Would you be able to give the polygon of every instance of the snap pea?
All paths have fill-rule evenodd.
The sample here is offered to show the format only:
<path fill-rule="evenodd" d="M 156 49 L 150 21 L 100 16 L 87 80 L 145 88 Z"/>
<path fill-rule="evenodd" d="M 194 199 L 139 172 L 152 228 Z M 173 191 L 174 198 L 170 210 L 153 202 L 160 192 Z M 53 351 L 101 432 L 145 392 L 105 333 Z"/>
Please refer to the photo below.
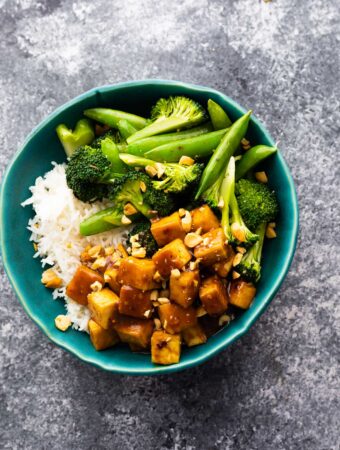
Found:
<path fill-rule="evenodd" d="M 169 143 L 183 139 L 186 139 L 202 135 L 213 131 L 212 123 L 208 122 L 206 124 L 183 131 L 172 133 L 168 133 L 161 135 L 154 136 L 142 139 L 134 143 L 130 144 L 125 148 L 121 151 L 131 154 L 138 156 L 143 156 L 146 152 L 151 150 L 162 145 L 169 144 Z"/>
<path fill-rule="evenodd" d="M 185 155 L 195 159 L 203 158 L 209 156 L 219 144 L 222 138 L 226 133 L 228 129 L 223 129 L 187 139 L 176 141 L 157 147 L 145 153 L 146 157 L 155 161 L 164 162 L 178 162 L 181 157 Z"/>
<path fill-rule="evenodd" d="M 81 222 L 79 229 L 81 235 L 86 236 L 92 235 L 104 232 L 113 229 L 113 228 L 122 226 L 122 214 L 117 214 L 116 208 L 112 207 L 100 211 Z"/>
<path fill-rule="evenodd" d="M 228 132 L 224 136 L 213 154 L 203 172 L 195 199 L 197 200 L 203 192 L 213 184 L 224 169 L 230 158 L 234 153 L 246 133 L 250 117 L 252 111 L 250 110 L 240 118 L 230 127 Z"/>
<path fill-rule="evenodd" d="M 121 135 L 124 139 L 126 139 L 137 131 L 137 129 L 126 120 L 124 118 L 117 123 L 117 127 Z"/>
<path fill-rule="evenodd" d="M 92 108 L 84 111 L 85 116 L 98 122 L 109 126 L 113 128 L 117 128 L 117 125 L 120 120 L 126 120 L 134 127 L 138 130 L 146 126 L 147 122 L 147 119 L 130 113 L 123 112 L 123 111 L 106 108 Z"/>
<path fill-rule="evenodd" d="M 115 172 L 122 174 L 127 172 L 127 167 L 122 161 L 119 156 L 119 152 L 117 147 L 115 143 L 110 140 L 112 139 L 106 138 L 101 142 L 101 149 L 103 153 L 111 163 L 114 171 Z"/>
<path fill-rule="evenodd" d="M 263 160 L 273 154 L 277 152 L 277 148 L 263 145 L 260 145 L 253 147 L 246 152 L 238 162 L 236 166 L 236 181 L 243 177 L 248 171 L 254 167 Z"/>
<path fill-rule="evenodd" d="M 210 118 L 213 125 L 214 130 L 219 130 L 221 129 L 230 127 L 232 124 L 231 120 L 221 106 L 219 105 L 211 99 L 210 100 L 209 98 L 207 107 Z"/>

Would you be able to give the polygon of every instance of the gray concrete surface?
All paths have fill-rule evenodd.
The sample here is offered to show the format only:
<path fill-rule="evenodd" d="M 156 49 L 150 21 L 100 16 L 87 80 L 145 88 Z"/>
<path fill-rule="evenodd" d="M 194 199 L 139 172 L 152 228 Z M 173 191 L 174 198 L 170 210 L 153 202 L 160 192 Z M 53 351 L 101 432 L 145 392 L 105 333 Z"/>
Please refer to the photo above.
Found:
<path fill-rule="evenodd" d="M 339 448 L 339 120 L 339 3 L 335 0 L 274 0 L 269 3 L 258 0 L 185 0 L 178 2 L 143 0 L 90 1 L 42 0 L 0 0 L 0 167 L 1 173 L 25 136 L 44 116 L 69 99 L 94 86 L 130 79 L 169 78 L 209 85 L 225 92 L 244 105 L 252 107 L 278 141 L 295 179 L 301 207 L 301 232 L 296 256 L 288 277 L 266 313 L 246 336 L 203 366 L 174 376 L 134 378 L 111 375 L 84 364 L 52 344 L 26 316 L 14 295 L 3 272 L 1 276 L 0 329 L 0 448 L 5 449 L 183 449 L 335 450 Z"/>

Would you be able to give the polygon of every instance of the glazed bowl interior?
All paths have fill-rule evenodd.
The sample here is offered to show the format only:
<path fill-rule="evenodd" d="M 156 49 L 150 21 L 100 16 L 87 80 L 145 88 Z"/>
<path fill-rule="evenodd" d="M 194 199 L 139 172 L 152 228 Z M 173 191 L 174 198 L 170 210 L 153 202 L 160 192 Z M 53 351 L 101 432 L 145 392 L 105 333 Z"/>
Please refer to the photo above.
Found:
<path fill-rule="evenodd" d="M 55 328 L 54 317 L 65 312 L 63 300 L 52 300 L 51 292 L 40 283 L 42 269 L 38 259 L 33 259 L 34 250 L 26 228 L 29 218 L 33 216 L 33 211 L 30 207 L 23 208 L 19 205 L 30 196 L 29 188 L 34 182 L 36 178 L 51 169 L 51 160 L 60 163 L 65 161 L 65 156 L 54 129 L 61 121 L 72 127 L 82 117 L 83 109 L 100 106 L 110 107 L 148 116 L 151 106 L 161 97 L 172 95 L 186 95 L 204 104 L 211 98 L 221 105 L 234 121 L 246 111 L 228 97 L 212 89 L 170 81 L 152 80 L 126 83 L 94 89 L 85 93 L 62 106 L 39 124 L 28 137 L 20 150 L 16 154 L 3 179 L 1 194 L 1 243 L 2 255 L 6 271 L 17 295 L 27 313 L 51 340 L 85 361 L 112 372 L 131 374 L 157 374 L 178 371 L 201 363 L 224 348 L 247 331 L 263 312 L 276 293 L 287 272 L 295 250 L 298 227 L 298 206 L 293 182 L 287 166 L 279 152 L 263 164 L 263 168 L 268 172 L 271 186 L 276 190 L 281 210 L 277 222 L 277 238 L 266 242 L 264 251 L 262 276 L 258 286 L 255 300 L 249 309 L 241 314 L 229 325 L 213 336 L 203 345 L 183 350 L 179 364 L 168 366 L 157 366 L 152 364 L 148 354 L 132 353 L 127 346 L 121 346 L 101 352 L 95 351 L 87 334 L 70 329 L 64 334 Z M 247 137 L 251 142 L 274 145 L 273 140 L 260 122 L 253 115 L 251 119 Z"/>

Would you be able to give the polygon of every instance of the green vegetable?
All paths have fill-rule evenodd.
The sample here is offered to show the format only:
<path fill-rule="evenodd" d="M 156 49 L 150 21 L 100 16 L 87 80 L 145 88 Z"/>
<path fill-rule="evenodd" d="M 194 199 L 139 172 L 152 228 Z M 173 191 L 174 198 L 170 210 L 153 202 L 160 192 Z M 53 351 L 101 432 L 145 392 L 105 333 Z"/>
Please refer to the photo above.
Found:
<path fill-rule="evenodd" d="M 150 221 L 143 221 L 138 223 L 133 227 L 128 236 L 128 241 L 132 246 L 131 237 L 136 235 L 138 238 L 138 242 L 141 246 L 141 247 L 146 249 L 146 257 L 150 257 L 158 250 L 158 246 L 151 232 L 151 225 Z"/>
<path fill-rule="evenodd" d="M 117 127 L 122 137 L 126 140 L 126 139 L 137 131 L 137 129 L 126 120 L 124 118 L 117 123 Z"/>
<path fill-rule="evenodd" d="M 66 170 L 66 180 L 69 187 L 77 198 L 85 202 L 91 202 L 96 200 L 100 200 L 108 195 L 107 184 L 112 183 L 115 178 L 121 176 L 127 169 L 119 158 L 115 143 L 108 137 L 100 141 L 100 146 L 95 147 L 86 145 L 76 150 L 70 158 Z"/>
<path fill-rule="evenodd" d="M 258 240 L 258 236 L 250 231 L 245 224 L 241 215 L 235 195 L 235 161 L 234 157 L 231 157 L 224 176 L 221 187 L 221 195 L 223 203 L 221 224 L 228 242 L 239 245 L 242 244 L 246 246 L 253 245 Z"/>
<path fill-rule="evenodd" d="M 219 207 L 221 200 L 221 187 L 224 176 L 224 175 L 223 171 L 222 173 L 212 185 L 205 191 L 203 193 L 201 196 L 205 203 L 207 203 L 211 208 L 216 209 Z"/>
<path fill-rule="evenodd" d="M 254 167 L 263 160 L 273 154 L 277 152 L 277 148 L 263 145 L 259 145 L 254 147 L 245 152 L 241 159 L 236 166 L 236 180 L 238 180 L 243 177 L 244 177 L 247 172 Z"/>
<path fill-rule="evenodd" d="M 266 223 L 261 223 L 257 229 L 256 232 L 259 237 L 258 241 L 245 253 L 241 261 L 234 269 L 241 275 L 244 280 L 255 283 L 259 281 L 261 274 L 261 259 L 264 240 L 266 228 Z"/>
<path fill-rule="evenodd" d="M 81 222 L 80 227 L 80 235 L 87 236 L 96 234 L 110 230 L 116 227 L 122 226 L 123 209 L 119 208 L 112 207 L 104 210 L 100 211 Z"/>
<path fill-rule="evenodd" d="M 117 110 L 106 108 L 92 108 L 84 111 L 85 116 L 98 122 L 109 126 L 113 128 L 117 128 L 119 120 L 127 120 L 132 126 L 138 130 L 146 126 L 147 122 L 147 119 L 136 115 Z"/>
<path fill-rule="evenodd" d="M 67 156 L 70 157 L 76 149 L 81 146 L 89 144 L 93 141 L 95 137 L 94 130 L 93 126 L 89 120 L 85 119 L 80 119 L 77 123 L 73 132 L 70 128 L 69 130 L 65 124 L 59 124 L 56 129 L 57 134 L 60 141 L 64 149 Z"/>
<path fill-rule="evenodd" d="M 230 158 L 234 153 L 246 133 L 250 117 L 252 111 L 250 110 L 233 124 L 229 129 L 229 130 L 224 136 L 209 161 L 203 173 L 199 187 L 196 196 L 197 200 L 203 192 L 214 183 L 224 169 Z"/>
<path fill-rule="evenodd" d="M 144 138 L 180 129 L 194 126 L 206 120 L 206 113 L 202 106 L 193 100 L 182 96 L 177 96 L 175 97 L 170 97 L 167 99 L 162 98 L 157 101 L 151 112 L 151 117 L 152 123 L 146 126 L 142 130 L 138 131 L 127 139 L 128 144 Z"/>
<path fill-rule="evenodd" d="M 144 156 L 145 153 L 157 147 L 177 141 L 194 137 L 211 132 L 212 131 L 212 127 L 211 123 L 207 123 L 200 126 L 178 132 L 154 136 L 142 139 L 134 143 L 130 144 L 123 150 L 127 153 L 132 154 L 139 156 Z"/>
<path fill-rule="evenodd" d="M 267 222 L 274 221 L 278 213 L 279 209 L 277 199 L 275 194 L 267 185 L 245 179 L 240 179 L 236 184 L 236 196 L 240 211 L 246 224 L 251 230 L 255 230 L 263 222 Z"/>
<path fill-rule="evenodd" d="M 209 99 L 208 102 L 208 111 L 214 130 L 218 130 L 230 127 L 232 124 L 231 120 L 221 106 L 219 105 L 211 99 Z"/>
<path fill-rule="evenodd" d="M 165 162 L 178 162 L 183 155 L 188 156 L 194 159 L 201 159 L 211 155 L 213 151 L 219 144 L 222 138 L 227 133 L 227 129 L 219 130 L 194 137 L 173 142 L 157 147 L 152 150 L 145 153 L 145 156 L 156 161 Z"/>
<path fill-rule="evenodd" d="M 122 205 L 123 208 L 125 204 L 130 203 L 134 206 L 136 210 L 148 218 L 152 218 L 156 215 L 165 216 L 171 213 L 174 207 L 173 198 L 162 191 L 157 190 L 153 187 L 151 179 L 144 173 L 130 170 L 127 174 L 120 178 L 115 180 L 115 183 L 110 188 L 109 199 L 112 200 L 115 205 Z M 144 193 L 141 186 L 145 187 L 145 192 Z"/>
<path fill-rule="evenodd" d="M 153 167 L 157 172 L 160 180 L 153 180 L 152 183 L 153 187 L 157 190 L 163 190 L 164 192 L 177 193 L 184 191 L 191 183 L 200 178 L 203 168 L 202 164 L 194 164 L 190 166 L 176 163 L 161 163 L 145 158 L 123 153 L 120 156 L 121 160 L 126 164 L 133 167 Z"/>

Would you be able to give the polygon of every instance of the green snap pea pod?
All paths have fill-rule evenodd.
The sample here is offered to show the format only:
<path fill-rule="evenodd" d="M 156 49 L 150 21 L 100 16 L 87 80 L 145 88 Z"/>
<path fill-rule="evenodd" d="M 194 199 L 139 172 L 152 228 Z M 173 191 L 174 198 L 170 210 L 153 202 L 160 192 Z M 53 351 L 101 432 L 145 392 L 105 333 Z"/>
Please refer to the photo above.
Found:
<path fill-rule="evenodd" d="M 103 210 L 98 212 L 81 222 L 80 227 L 80 235 L 87 236 L 96 234 L 113 229 L 113 228 L 122 226 L 122 219 L 123 215 L 121 211 L 117 211 L 117 209 L 113 207 Z"/>
<path fill-rule="evenodd" d="M 64 148 L 66 154 L 69 158 L 75 150 L 81 146 L 89 144 L 94 140 L 95 136 L 94 132 L 94 128 L 91 122 L 87 119 L 80 119 L 77 123 L 73 131 L 64 124 L 59 124 L 56 129 L 57 134 L 59 139 Z"/>
<path fill-rule="evenodd" d="M 138 130 L 146 126 L 147 122 L 147 119 L 136 115 L 117 110 L 106 108 L 92 108 L 84 111 L 85 116 L 98 122 L 109 126 L 113 128 L 117 128 L 117 125 L 120 120 L 127 120 L 132 126 Z"/>
<path fill-rule="evenodd" d="M 114 142 L 110 139 L 109 138 L 105 138 L 105 139 L 101 141 L 101 149 L 103 153 L 108 159 L 111 163 L 114 171 L 118 173 L 123 174 L 127 172 L 127 167 L 122 161 L 119 156 L 119 153 L 118 148 Z"/>
<path fill-rule="evenodd" d="M 232 124 L 231 120 L 221 106 L 219 105 L 211 99 L 209 99 L 207 109 L 208 107 L 208 111 L 214 130 L 219 130 L 221 129 L 230 127 Z"/>
<path fill-rule="evenodd" d="M 234 153 L 246 133 L 250 117 L 252 111 L 250 110 L 236 121 L 232 125 L 222 139 L 209 161 L 203 172 L 195 199 L 197 200 L 203 192 L 213 184 L 224 169 L 230 158 Z"/>
<path fill-rule="evenodd" d="M 126 140 L 126 139 L 137 131 L 137 129 L 126 120 L 124 118 L 117 123 L 117 127 L 122 137 Z"/>
<path fill-rule="evenodd" d="M 147 152 L 153 149 L 162 145 L 168 144 L 179 140 L 186 139 L 202 135 L 213 131 L 212 124 L 209 122 L 205 124 L 186 130 L 178 132 L 171 133 L 167 133 L 162 135 L 158 135 L 142 139 L 133 143 L 127 145 L 126 147 L 121 150 L 126 153 L 133 154 L 139 156 L 143 156 Z"/>
<path fill-rule="evenodd" d="M 237 163 L 236 168 L 236 180 L 238 180 L 243 177 L 244 177 L 247 172 L 254 167 L 263 160 L 273 154 L 277 152 L 277 148 L 263 145 L 259 145 L 253 147 L 247 151 Z"/>
<path fill-rule="evenodd" d="M 182 156 L 188 156 L 194 159 L 204 158 L 211 155 L 213 151 L 219 144 L 222 138 L 226 133 L 228 129 L 223 129 L 191 138 L 172 142 L 155 148 L 145 153 L 145 156 L 150 159 L 160 162 L 178 162 Z"/>

